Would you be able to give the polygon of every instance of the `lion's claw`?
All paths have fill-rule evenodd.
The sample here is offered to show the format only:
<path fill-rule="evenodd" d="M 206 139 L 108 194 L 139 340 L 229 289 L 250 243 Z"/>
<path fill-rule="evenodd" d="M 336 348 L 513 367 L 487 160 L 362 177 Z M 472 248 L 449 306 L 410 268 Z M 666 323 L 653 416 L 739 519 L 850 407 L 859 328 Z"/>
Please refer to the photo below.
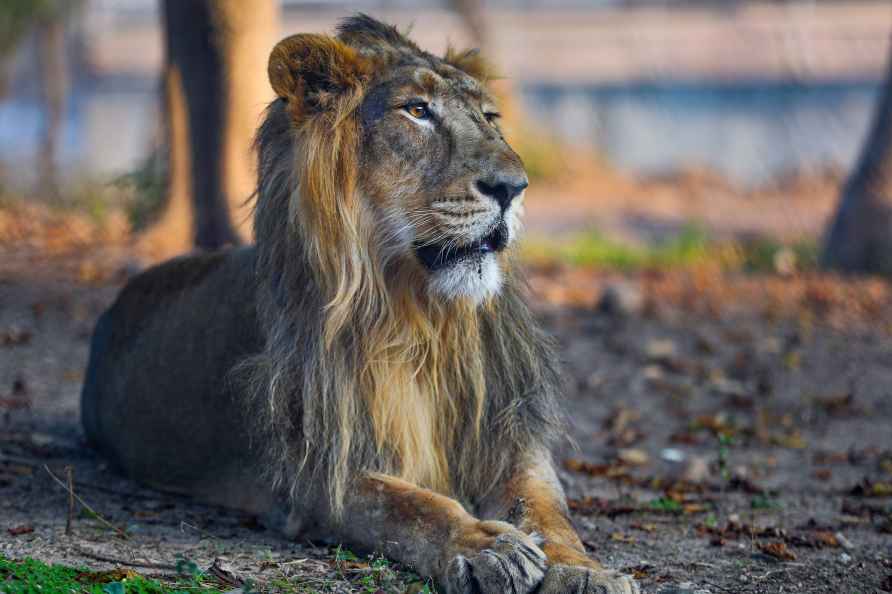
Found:
<path fill-rule="evenodd" d="M 538 594 L 640 594 L 639 586 L 631 576 L 608 570 L 600 570 L 578 566 L 554 565 L 548 567 Z"/>
<path fill-rule="evenodd" d="M 449 563 L 446 574 L 447 594 L 527 594 L 535 590 L 542 580 L 545 573 L 546 558 L 544 554 L 529 537 L 520 533 L 505 533 L 498 536 L 490 547 L 470 556 L 458 555 Z"/>

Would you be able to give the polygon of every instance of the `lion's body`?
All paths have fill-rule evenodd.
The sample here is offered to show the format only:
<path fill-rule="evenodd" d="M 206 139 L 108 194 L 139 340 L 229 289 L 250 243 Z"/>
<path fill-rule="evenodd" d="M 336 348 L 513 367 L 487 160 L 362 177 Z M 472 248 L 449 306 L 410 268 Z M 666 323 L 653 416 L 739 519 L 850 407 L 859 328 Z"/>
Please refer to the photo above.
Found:
<path fill-rule="evenodd" d="M 148 270 L 131 281 L 108 311 L 100 318 L 93 337 L 82 402 L 82 415 L 87 437 L 120 468 L 154 487 L 195 494 L 211 501 L 251 509 L 268 504 L 249 500 L 263 494 L 257 483 L 257 461 L 248 447 L 249 429 L 228 378 L 231 368 L 246 356 L 258 352 L 263 345 L 256 321 L 253 270 L 254 250 L 249 248 L 225 253 L 180 258 Z M 244 483 L 245 489 L 232 488 Z"/>
<path fill-rule="evenodd" d="M 285 529 L 334 538 L 355 549 L 377 549 L 433 577 L 453 593 L 600 591 L 632 592 L 632 583 L 588 560 L 572 526 L 548 450 L 561 425 L 556 355 L 525 303 L 523 285 L 507 248 L 514 238 L 526 176 L 520 160 L 503 139 L 474 54 L 449 52 L 443 60 L 424 52 L 392 28 L 360 15 L 343 23 L 338 38 L 297 34 L 274 48 L 268 74 L 279 99 L 271 103 L 256 140 L 259 158 L 254 247 L 177 259 L 133 278 L 96 326 L 83 395 L 83 419 L 88 438 L 127 474 L 148 484 L 285 520 Z"/>
<path fill-rule="evenodd" d="M 292 458 L 307 455 L 296 438 L 293 449 L 278 450 L 276 431 L 284 431 L 285 410 L 271 411 L 251 393 L 253 377 L 239 366 L 263 360 L 264 332 L 257 315 L 259 293 L 268 287 L 257 279 L 257 248 L 247 247 L 212 254 L 182 257 L 152 268 L 132 279 L 96 325 L 83 393 L 82 412 L 87 438 L 128 475 L 157 488 L 193 494 L 207 501 L 244 509 L 277 519 L 290 514 L 292 524 L 317 515 L 329 502 L 319 499 L 318 489 L 301 489 L 325 479 L 326 468 L 313 461 L 301 462 Z M 355 401 L 357 425 L 348 429 L 355 448 L 350 463 L 364 470 L 394 474 L 419 485 L 457 496 L 471 505 L 482 500 L 505 472 L 521 435 L 527 447 L 547 436 L 555 420 L 548 409 L 523 411 L 529 404 L 496 388 L 484 396 L 479 430 L 487 435 L 487 452 L 476 445 L 476 411 L 459 409 L 466 399 L 475 406 L 472 381 L 440 386 L 439 401 L 424 376 L 437 374 L 444 383 L 453 379 L 446 370 L 418 369 L 417 362 L 393 357 L 371 372 L 383 375 L 389 389 L 377 400 Z M 508 315 L 514 323 L 529 316 L 526 310 L 502 312 L 492 308 L 481 311 L 468 310 L 466 319 L 452 319 L 444 315 L 434 333 L 465 348 L 442 354 L 447 366 L 464 366 L 455 359 L 477 352 L 489 354 L 489 360 L 476 362 L 493 387 L 512 385 L 521 391 L 531 380 L 528 370 L 510 360 L 530 356 L 524 344 L 484 344 L 487 338 L 504 340 L 498 333 Z M 300 299 L 293 321 L 294 343 L 301 346 L 320 324 Z M 271 466 L 286 459 L 294 464 L 279 493 L 269 487 L 277 479 Z M 295 281 L 304 289 L 291 292 L 311 300 L 315 292 L 311 273 L 297 274 Z M 378 449 L 378 434 L 403 438 L 402 444 L 385 443 L 383 452 Z M 397 466 L 392 450 L 404 444 L 408 463 Z M 290 508 L 285 492 L 296 489 L 302 507 Z M 322 454 L 331 444 L 323 443 L 312 453 L 327 462 Z M 527 422 L 509 413 L 534 415 Z M 289 408 L 296 416 L 305 414 L 292 403 Z M 541 337 L 542 356 L 547 356 L 547 342 Z M 360 420 L 367 414 L 372 421 L 366 426 Z M 290 384 L 297 397 L 301 388 Z"/>

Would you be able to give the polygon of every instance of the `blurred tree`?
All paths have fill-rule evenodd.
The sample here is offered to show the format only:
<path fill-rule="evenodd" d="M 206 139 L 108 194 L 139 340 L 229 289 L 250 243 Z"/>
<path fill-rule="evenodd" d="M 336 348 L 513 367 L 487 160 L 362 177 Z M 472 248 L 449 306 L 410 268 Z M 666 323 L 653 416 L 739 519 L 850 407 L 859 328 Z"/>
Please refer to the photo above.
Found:
<path fill-rule="evenodd" d="M 49 13 L 38 20 L 35 27 L 40 85 L 40 100 L 42 105 L 43 123 L 38 154 L 40 189 L 42 195 L 56 200 L 60 198 L 57 164 L 60 140 L 68 94 L 68 70 L 66 60 L 65 33 L 65 24 L 61 9 Z"/>
<path fill-rule="evenodd" d="M 11 55 L 25 36 L 30 32 L 33 25 L 39 20 L 53 15 L 54 11 L 58 9 L 56 0 L 4 0 L 0 5 L 0 59 L 6 59 Z"/>
<path fill-rule="evenodd" d="M 821 259 L 824 266 L 844 271 L 872 273 L 892 276 L 892 55 L 890 55 L 887 78 L 876 109 L 871 131 L 863 148 L 859 160 L 843 188 L 837 212 L 829 227 L 823 248 Z"/>
<path fill-rule="evenodd" d="M 0 95 L 5 89 L 6 63 L 24 37 L 34 31 L 37 50 L 38 79 L 43 123 L 39 152 L 37 157 L 41 190 L 45 196 L 58 198 L 57 161 L 59 140 L 61 133 L 68 91 L 68 84 L 65 39 L 65 24 L 78 10 L 83 3 L 79 0 L 4 0 L 0 5 L 0 67 Z"/>
<path fill-rule="evenodd" d="M 168 163 L 166 198 L 160 217 L 141 238 L 142 247 L 153 257 L 167 257 L 191 248 L 214 249 L 249 238 L 250 230 L 246 201 L 253 191 L 255 182 L 251 154 L 251 139 L 259 123 L 261 111 L 273 97 L 266 79 L 266 62 L 277 32 L 278 3 L 274 0 L 162 0 L 165 58 L 162 85 Z"/>

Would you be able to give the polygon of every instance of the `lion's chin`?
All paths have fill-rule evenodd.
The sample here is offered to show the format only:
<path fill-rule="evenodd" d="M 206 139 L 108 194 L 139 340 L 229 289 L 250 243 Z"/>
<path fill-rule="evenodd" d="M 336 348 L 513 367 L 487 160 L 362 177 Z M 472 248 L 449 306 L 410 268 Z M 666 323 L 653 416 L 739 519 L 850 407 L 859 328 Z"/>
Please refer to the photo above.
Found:
<path fill-rule="evenodd" d="M 429 288 L 432 293 L 447 300 L 462 299 L 469 299 L 477 305 L 498 294 L 502 283 L 502 274 L 496 253 L 481 253 L 463 258 L 443 268 L 430 272 Z"/>

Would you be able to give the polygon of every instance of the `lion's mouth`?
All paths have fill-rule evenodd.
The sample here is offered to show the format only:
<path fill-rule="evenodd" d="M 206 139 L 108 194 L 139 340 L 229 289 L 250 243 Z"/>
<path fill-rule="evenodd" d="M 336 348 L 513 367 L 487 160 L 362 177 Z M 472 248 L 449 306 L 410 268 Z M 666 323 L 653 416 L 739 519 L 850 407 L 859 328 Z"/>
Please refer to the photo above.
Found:
<path fill-rule="evenodd" d="M 450 266 L 462 260 L 472 257 L 502 251 L 508 244 L 508 228 L 503 220 L 486 236 L 472 243 L 461 246 L 455 246 L 445 242 L 430 244 L 416 245 L 415 250 L 418 257 L 428 270 L 433 272 Z"/>

